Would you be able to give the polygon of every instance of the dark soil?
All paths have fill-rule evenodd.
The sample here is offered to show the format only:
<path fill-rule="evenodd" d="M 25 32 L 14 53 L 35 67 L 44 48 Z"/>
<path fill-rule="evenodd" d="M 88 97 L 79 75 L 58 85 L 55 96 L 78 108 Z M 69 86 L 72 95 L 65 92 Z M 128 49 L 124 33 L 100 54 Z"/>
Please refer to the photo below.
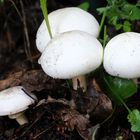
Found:
<path fill-rule="evenodd" d="M 110 100 L 104 92 L 99 88 L 92 75 L 88 77 L 88 92 L 85 96 L 81 89 L 77 91 L 72 90 L 70 81 L 53 79 L 45 74 L 41 69 L 40 65 L 38 65 L 38 59 L 40 55 L 36 48 L 35 42 L 36 32 L 43 18 L 41 10 L 40 11 L 39 1 L 35 0 L 34 1 L 28 0 L 29 1 L 17 0 L 5 0 L 3 4 L 0 4 L 0 75 L 0 90 L 3 90 L 9 87 L 21 85 L 30 92 L 35 93 L 38 98 L 38 102 L 29 108 L 25 113 L 30 122 L 20 127 L 15 120 L 11 120 L 6 116 L 0 116 L 0 140 L 84 140 L 82 139 L 88 140 L 91 135 L 90 131 L 93 131 L 96 125 L 100 123 L 100 129 L 97 131 L 96 140 L 115 140 L 117 136 L 122 136 L 124 140 L 130 140 L 134 138 L 138 140 L 140 139 L 140 135 L 137 133 L 132 133 L 130 130 L 130 126 L 126 119 L 127 113 L 125 109 L 121 106 L 118 107 L 112 116 L 107 120 L 112 111 L 112 105 Z M 76 6 L 85 0 L 48 0 L 48 8 L 49 12 L 61 8 L 71 6 Z M 140 108 L 139 98 L 140 98 L 138 94 L 137 94 L 128 101 L 128 105 L 133 108 L 134 106 Z M 88 12 L 92 12 L 99 20 L 100 18 L 95 11 L 95 8 L 106 4 L 95 0 L 96 6 L 91 0 L 91 6 Z M 109 29 L 111 36 L 116 33 Z M 138 21 L 135 28 L 139 27 Z M 70 102 L 73 98 L 74 105 Z M 89 114 L 89 119 L 85 116 Z"/>

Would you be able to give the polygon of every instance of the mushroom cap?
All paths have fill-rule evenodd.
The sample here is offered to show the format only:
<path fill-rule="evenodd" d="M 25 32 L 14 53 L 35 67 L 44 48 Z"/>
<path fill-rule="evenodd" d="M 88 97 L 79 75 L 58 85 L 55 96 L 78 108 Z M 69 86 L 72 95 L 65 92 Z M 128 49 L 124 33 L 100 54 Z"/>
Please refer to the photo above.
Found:
<path fill-rule="evenodd" d="M 99 25 L 97 21 L 94 17 L 94 16 L 87 12 L 79 8 L 75 7 L 68 7 L 70 8 L 65 8 L 54 11 L 49 14 L 48 17 L 51 29 L 52 35 L 53 37 L 61 33 L 74 30 L 78 30 L 87 32 L 95 36 L 96 38 L 98 35 L 98 33 Z M 36 39 L 36 45 L 39 51 L 42 52 L 50 40 L 50 38 L 47 27 L 45 21 L 44 19 L 40 26 L 37 32 Z"/>
<path fill-rule="evenodd" d="M 108 73 L 113 76 L 117 76 L 123 78 L 128 78 L 128 79 L 132 78 L 136 78 L 140 77 L 140 34 L 138 33 L 131 32 L 127 32 L 118 35 L 111 39 L 106 46 L 104 52 L 104 59 L 103 64 L 106 71 Z"/>
<path fill-rule="evenodd" d="M 41 66 L 45 73 L 54 78 L 66 79 L 73 78 L 73 77 L 86 74 L 94 70 L 99 67 L 102 61 L 103 51 L 102 45 L 100 43 L 94 36 L 85 32 L 79 31 L 70 31 L 61 34 L 52 39 L 48 44 L 46 48 L 42 54 L 40 60 Z"/>
<path fill-rule="evenodd" d="M 27 109 L 29 105 L 33 104 L 34 103 L 36 98 L 34 94 L 30 94 L 30 96 L 29 96 L 21 89 L 25 89 L 21 86 L 15 86 L 17 87 L 12 87 L 4 90 L 0 92 L 0 116 L 10 115 L 18 113 Z M 34 98 L 29 97 L 31 96 Z"/>

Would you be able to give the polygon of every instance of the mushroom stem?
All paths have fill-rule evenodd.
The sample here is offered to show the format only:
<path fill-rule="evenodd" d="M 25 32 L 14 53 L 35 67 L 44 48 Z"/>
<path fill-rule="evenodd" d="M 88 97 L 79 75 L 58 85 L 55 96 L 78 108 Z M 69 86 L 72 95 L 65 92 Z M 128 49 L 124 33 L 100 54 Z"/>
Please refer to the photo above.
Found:
<path fill-rule="evenodd" d="M 73 89 L 76 90 L 79 88 L 82 88 L 83 92 L 86 92 L 87 88 L 86 77 L 85 75 L 79 75 L 81 76 L 77 76 L 73 78 L 72 77 Z"/>
<path fill-rule="evenodd" d="M 28 123 L 28 119 L 27 118 L 24 114 L 23 112 L 19 112 L 21 113 L 14 114 L 7 116 L 11 119 L 16 119 L 16 121 L 20 124 L 18 125 L 23 125 L 27 123 Z"/>

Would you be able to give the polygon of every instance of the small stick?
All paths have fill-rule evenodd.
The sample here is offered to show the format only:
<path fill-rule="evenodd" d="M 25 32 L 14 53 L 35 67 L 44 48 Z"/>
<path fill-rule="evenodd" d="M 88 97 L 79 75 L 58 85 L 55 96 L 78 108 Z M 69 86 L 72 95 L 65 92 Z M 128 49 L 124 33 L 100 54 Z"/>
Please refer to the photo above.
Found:
<path fill-rule="evenodd" d="M 26 20 L 26 14 L 25 16 L 24 6 L 22 0 L 20 0 L 21 10 L 22 8 L 22 13 L 23 19 L 22 17 L 23 21 L 23 24 L 25 36 L 26 43 L 25 47 L 26 45 L 25 50 L 26 54 L 32 65 L 33 68 L 33 63 L 30 47 L 31 49 L 30 44 L 28 32 Z"/>

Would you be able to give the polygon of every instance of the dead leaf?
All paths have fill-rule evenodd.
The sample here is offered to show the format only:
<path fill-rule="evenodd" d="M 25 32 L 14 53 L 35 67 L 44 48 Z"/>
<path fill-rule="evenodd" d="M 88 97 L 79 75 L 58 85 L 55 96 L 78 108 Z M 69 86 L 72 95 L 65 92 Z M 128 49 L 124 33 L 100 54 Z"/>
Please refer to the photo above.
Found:
<path fill-rule="evenodd" d="M 71 109 L 64 109 L 60 111 L 59 112 L 60 116 L 62 120 L 62 122 L 63 120 L 66 126 L 67 126 L 69 130 L 73 131 L 75 129 L 77 130 L 81 137 L 85 140 L 89 140 L 89 136 L 88 132 L 89 134 L 87 127 L 88 129 L 89 123 L 89 121 L 86 117 L 75 110 Z"/>
<path fill-rule="evenodd" d="M 81 113 L 86 115 L 89 116 L 92 122 L 96 123 L 96 124 L 101 122 L 111 113 L 112 109 L 112 103 L 110 99 L 107 96 L 100 88 L 98 84 L 97 84 L 95 80 L 93 80 L 89 85 L 88 90 L 86 94 L 79 91 L 74 91 L 73 94 L 73 98 L 76 105 L 77 110 Z"/>
<path fill-rule="evenodd" d="M 6 79 L 2 80 L 0 80 L 0 90 L 3 90 L 10 87 L 21 85 L 27 90 L 31 92 L 32 91 L 40 91 L 46 88 L 50 88 L 52 87 L 50 77 L 49 77 L 41 70 L 24 70 L 22 71 L 10 74 Z M 48 82 L 49 80 L 49 84 Z"/>

